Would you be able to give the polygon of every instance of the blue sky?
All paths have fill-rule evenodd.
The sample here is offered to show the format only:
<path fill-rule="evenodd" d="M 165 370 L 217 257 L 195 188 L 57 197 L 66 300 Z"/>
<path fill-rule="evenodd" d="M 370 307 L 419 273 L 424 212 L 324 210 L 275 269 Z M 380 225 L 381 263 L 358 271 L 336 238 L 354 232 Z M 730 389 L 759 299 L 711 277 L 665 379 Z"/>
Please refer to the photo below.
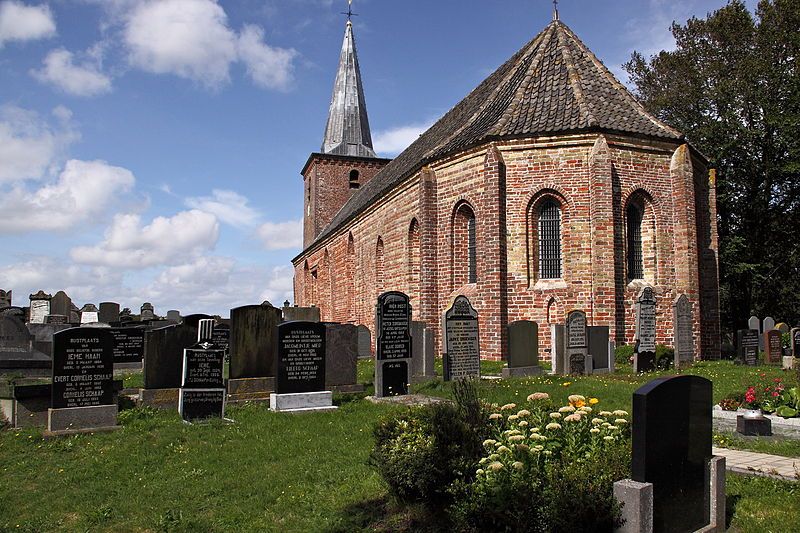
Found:
<path fill-rule="evenodd" d="M 14 290 L 14 305 L 27 305 L 30 292 L 66 290 L 76 304 L 116 301 L 136 312 L 143 301 L 151 301 L 162 315 L 169 309 L 227 315 L 229 308 L 269 300 L 277 305 L 292 296 L 291 258 L 301 250 L 302 167 L 310 153 L 320 148 L 344 28 L 346 0 L 0 0 L 0 288 Z M 383 156 L 395 156 L 433 120 L 437 119 L 552 20 L 552 3 L 547 0 L 354 0 L 354 27 L 375 149 Z M 705 14 L 725 4 L 724 0 L 561 0 L 560 18 L 625 82 L 620 66 L 634 49 L 649 54 L 675 45 L 668 31 L 670 23 Z"/>

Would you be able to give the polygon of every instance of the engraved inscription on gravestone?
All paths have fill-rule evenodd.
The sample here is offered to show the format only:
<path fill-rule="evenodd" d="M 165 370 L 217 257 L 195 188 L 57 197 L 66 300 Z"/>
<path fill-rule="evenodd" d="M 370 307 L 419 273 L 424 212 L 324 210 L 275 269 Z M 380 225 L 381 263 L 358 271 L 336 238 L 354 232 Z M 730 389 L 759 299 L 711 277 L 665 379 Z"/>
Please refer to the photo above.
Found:
<path fill-rule="evenodd" d="M 480 353 L 478 313 L 472 306 L 467 297 L 461 295 L 456 297 L 451 308 L 445 312 L 443 323 L 445 342 L 444 379 L 449 380 L 472 377 L 480 377 Z"/>
<path fill-rule="evenodd" d="M 797 358 L 800 358 L 800 328 L 793 328 L 790 333 L 791 341 L 792 355 Z"/>
<path fill-rule="evenodd" d="M 109 405 L 113 405 L 113 337 L 108 329 L 96 328 L 72 328 L 54 334 L 52 392 L 52 400 L 51 405 L 53 409 Z"/>
<path fill-rule="evenodd" d="M 30 302 L 29 323 L 45 323 L 45 317 L 50 314 L 50 309 L 51 295 L 44 293 L 41 289 L 35 294 L 30 294 Z"/>
<path fill-rule="evenodd" d="M 325 324 L 313 322 L 289 322 L 278 325 L 278 364 L 277 391 L 280 394 L 324 391 L 325 387 Z"/>
<path fill-rule="evenodd" d="M 144 349 L 144 342 L 145 330 L 136 328 L 111 328 L 110 331 L 114 338 L 114 363 L 134 363 L 143 361 Z"/>
<path fill-rule="evenodd" d="M 397 292 L 389 292 L 381 295 L 378 301 L 377 326 L 378 335 L 377 348 L 377 360 L 402 359 L 411 357 L 411 337 L 410 333 L 411 317 L 410 307 L 407 295 Z"/>
<path fill-rule="evenodd" d="M 182 386 L 186 388 L 224 388 L 223 370 L 224 362 L 224 351 L 210 343 L 201 343 L 196 346 L 184 350 L 184 358 Z"/>
<path fill-rule="evenodd" d="M 588 345 L 587 341 L 586 318 L 585 312 L 581 310 L 574 310 L 569 312 L 566 322 L 567 346 L 567 353 L 568 369 L 570 374 L 582 374 L 586 373 L 586 358 Z"/>
<path fill-rule="evenodd" d="M 636 305 L 636 336 L 635 363 L 634 368 L 637 373 L 655 370 L 656 333 L 656 298 L 652 287 L 644 287 L 639 294 Z"/>
<path fill-rule="evenodd" d="M 781 363 L 782 351 L 782 340 L 781 331 L 774 329 L 764 333 L 765 356 L 767 364 Z"/>
<path fill-rule="evenodd" d="M 197 344 L 183 350 L 183 361 L 181 383 L 178 408 L 183 419 L 188 422 L 200 419 L 224 417 L 225 401 L 226 392 L 223 374 L 224 362 L 224 350 L 211 343 L 208 338 L 213 327 L 214 320 L 199 320 L 197 331 Z"/>
<path fill-rule="evenodd" d="M 740 364 L 746 364 L 754 367 L 758 362 L 759 340 L 760 336 L 758 330 L 737 330 L 737 359 Z"/>
<path fill-rule="evenodd" d="M 191 421 L 213 418 L 220 418 L 224 417 L 224 413 L 226 389 L 194 389 L 186 388 L 181 390 L 179 402 L 179 409 L 184 420 Z"/>
<path fill-rule="evenodd" d="M 228 350 L 230 334 L 230 326 L 226 324 L 218 324 L 214 326 L 212 333 L 212 342 L 217 346 L 227 351 Z"/>

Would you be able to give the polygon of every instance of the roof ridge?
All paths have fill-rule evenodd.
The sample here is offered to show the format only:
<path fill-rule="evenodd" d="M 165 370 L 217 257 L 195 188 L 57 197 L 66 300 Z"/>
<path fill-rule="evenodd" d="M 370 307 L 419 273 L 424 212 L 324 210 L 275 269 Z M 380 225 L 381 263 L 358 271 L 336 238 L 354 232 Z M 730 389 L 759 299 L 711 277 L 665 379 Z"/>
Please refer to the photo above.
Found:
<path fill-rule="evenodd" d="M 566 24 L 560 24 L 563 29 L 577 46 L 581 49 L 600 71 L 604 76 L 634 107 L 639 114 L 657 126 L 667 131 L 678 138 L 685 138 L 682 133 L 661 121 L 648 112 L 645 108 L 632 94 L 597 57 Z"/>
<path fill-rule="evenodd" d="M 580 72 L 576 67 L 572 55 L 566 42 L 566 37 L 562 31 L 556 31 L 559 44 L 559 48 L 565 63 L 568 74 L 568 81 L 573 91 L 576 101 L 587 120 L 588 127 L 596 127 L 598 122 L 591 111 L 586 101 L 582 88 Z M 566 29 L 566 25 L 556 22 L 559 28 Z"/>

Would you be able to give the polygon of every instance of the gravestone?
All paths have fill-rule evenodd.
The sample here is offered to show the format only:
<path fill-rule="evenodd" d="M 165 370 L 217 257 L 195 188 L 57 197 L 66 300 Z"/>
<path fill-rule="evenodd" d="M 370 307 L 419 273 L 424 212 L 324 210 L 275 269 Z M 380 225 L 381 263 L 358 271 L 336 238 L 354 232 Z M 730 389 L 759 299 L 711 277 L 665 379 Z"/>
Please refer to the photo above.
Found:
<path fill-rule="evenodd" d="M 122 308 L 124 309 L 120 312 L 119 319 L 120 324 L 123 325 L 128 324 L 134 321 L 130 308 Z"/>
<path fill-rule="evenodd" d="M 736 363 L 754 366 L 758 364 L 759 340 L 760 336 L 757 330 L 737 330 L 737 358 Z"/>
<path fill-rule="evenodd" d="M 755 316 L 751 316 L 748 321 L 748 328 L 754 330 L 761 332 L 761 322 L 759 318 Z"/>
<path fill-rule="evenodd" d="M 692 375 L 682 375 L 655 379 L 636 390 L 633 395 L 632 432 L 632 478 L 635 482 L 652 484 L 652 512 L 654 532 L 690 532 L 702 529 L 712 521 L 708 472 L 712 455 L 712 382 L 704 378 Z"/>
<path fill-rule="evenodd" d="M 144 388 L 140 392 L 140 399 L 144 405 L 172 410 L 177 409 L 179 400 L 179 390 L 182 379 L 182 366 L 183 350 L 192 346 L 197 343 L 197 329 L 183 325 L 173 325 L 145 331 L 145 346 L 143 363 L 144 377 Z"/>
<path fill-rule="evenodd" d="M 539 364 L 538 335 L 538 323 L 531 321 L 522 320 L 512 322 L 507 326 L 508 334 L 508 350 L 507 363 L 502 370 L 502 378 L 529 376 L 543 373 Z"/>
<path fill-rule="evenodd" d="M 217 346 L 225 350 L 227 355 L 229 349 L 230 331 L 230 324 L 220 323 L 215 325 L 212 332 L 212 336 L 211 341 Z"/>
<path fill-rule="evenodd" d="M 151 303 L 147 302 L 143 303 L 140 309 L 140 321 L 147 321 L 155 319 L 154 307 Z"/>
<path fill-rule="evenodd" d="M 98 321 L 111 324 L 119 322 L 120 308 L 120 304 L 113 302 L 101 302 L 99 305 Z"/>
<path fill-rule="evenodd" d="M 412 311 L 408 296 L 401 292 L 392 291 L 381 294 L 378 298 L 376 309 L 376 355 L 375 378 L 375 397 L 382 397 L 402 395 L 408 394 L 408 388 L 411 381 L 413 350 L 411 334 Z"/>
<path fill-rule="evenodd" d="M 192 314 L 185 316 L 182 320 L 183 324 L 187 325 L 191 327 L 198 328 L 199 324 L 201 320 L 209 320 L 214 318 L 210 315 L 204 314 Z"/>
<path fill-rule="evenodd" d="M 229 401 L 267 401 L 271 392 L 275 390 L 275 379 L 277 363 L 277 329 L 281 321 L 281 311 L 271 306 L 262 304 L 245 306 L 231 310 L 229 341 L 230 378 L 228 382 Z"/>
<path fill-rule="evenodd" d="M 210 342 L 211 333 L 214 325 L 214 319 L 208 319 L 199 321 L 197 344 L 183 350 L 182 380 L 178 405 L 178 409 L 184 421 L 189 422 L 213 418 L 224 418 L 226 391 L 224 381 L 224 350 Z"/>
<path fill-rule="evenodd" d="M 764 332 L 765 359 L 765 363 L 770 364 L 776 364 L 780 363 L 783 355 L 782 344 L 782 336 L 780 330 L 775 329 Z"/>
<path fill-rule="evenodd" d="M 357 348 L 358 337 L 356 325 L 348 324 L 325 324 L 325 344 L 326 348 L 325 361 L 325 390 L 331 390 L 341 392 L 363 392 L 363 386 L 357 384 L 357 361 L 358 357 Z"/>
<path fill-rule="evenodd" d="M 565 365 L 566 329 L 565 325 L 561 324 L 551 324 L 551 374 L 562 375 L 565 373 Z"/>
<path fill-rule="evenodd" d="M 145 329 L 139 328 L 111 328 L 110 331 L 114 339 L 113 357 L 115 365 L 132 366 L 137 366 L 141 365 L 144 355 Z"/>
<path fill-rule="evenodd" d="M 29 296 L 30 302 L 29 323 L 41 324 L 45 323 L 45 317 L 50 314 L 50 303 L 52 296 L 39 289 L 38 292 Z"/>
<path fill-rule="evenodd" d="M 455 299 L 451 307 L 443 314 L 442 325 L 444 348 L 444 381 L 473 377 L 480 378 L 480 350 L 478 313 L 472 306 L 468 298 L 460 294 Z"/>
<path fill-rule="evenodd" d="M 0 373 L 20 374 L 31 377 L 48 375 L 51 367 L 51 358 L 34 347 L 34 338 L 30 332 L 28 327 L 20 317 L 8 313 L 0 314 Z"/>
<path fill-rule="evenodd" d="M 608 326 L 587 326 L 588 346 L 588 352 L 592 360 L 592 373 L 609 373 L 613 372 L 613 365 L 612 360 L 614 356 L 613 352 L 609 352 L 609 338 L 610 334 Z"/>
<path fill-rule="evenodd" d="M 784 322 L 779 322 L 781 323 L 776 324 L 775 329 L 781 332 L 781 334 L 786 334 L 790 332 L 790 329 L 788 325 Z"/>
<path fill-rule="evenodd" d="M 176 310 L 168 310 L 166 318 L 169 322 L 173 323 L 177 323 L 181 322 L 182 318 L 180 312 Z"/>
<path fill-rule="evenodd" d="M 95 323 L 99 321 L 99 313 L 97 307 L 93 304 L 88 303 L 83 306 L 80 311 L 80 321 L 81 325 Z"/>
<path fill-rule="evenodd" d="M 429 379 L 435 376 L 435 368 L 433 338 L 433 332 L 428 328 L 426 323 L 421 321 L 412 321 L 411 333 L 412 341 L 412 381 L 419 382 Z"/>
<path fill-rule="evenodd" d="M 288 322 L 293 321 L 320 322 L 320 309 L 314 306 L 310 307 L 288 306 L 284 306 L 282 309 L 283 320 Z"/>
<path fill-rule="evenodd" d="M 638 373 L 654 371 L 656 367 L 656 298 L 652 287 L 644 287 L 639 294 L 636 305 L 636 341 L 634 357 L 634 372 Z"/>
<path fill-rule="evenodd" d="M 51 300 L 50 305 L 50 315 L 61 315 L 68 318 L 72 308 L 72 301 L 64 291 L 58 291 Z"/>
<path fill-rule="evenodd" d="M 588 343 L 586 313 L 581 310 L 573 310 L 568 313 L 566 321 L 566 354 L 565 367 L 569 374 L 578 375 L 591 373 L 592 365 L 591 361 L 588 357 Z"/>
<path fill-rule="evenodd" d="M 358 357 L 362 359 L 372 359 L 372 350 L 371 333 L 368 327 L 364 325 L 357 325 L 358 333 Z"/>
<path fill-rule="evenodd" d="M 792 354 L 796 358 L 800 358 L 800 328 L 797 327 L 792 329 L 790 333 Z"/>
<path fill-rule="evenodd" d="M 64 315 L 54 314 L 50 314 L 45 317 L 45 324 L 52 325 L 68 325 L 69 323 L 68 316 Z"/>
<path fill-rule="evenodd" d="M 674 364 L 676 370 L 692 364 L 694 357 L 693 318 L 692 307 L 693 305 L 685 294 L 682 294 L 675 299 L 673 304 L 674 352 Z"/>
<path fill-rule="evenodd" d="M 80 324 L 80 311 L 74 303 L 71 303 L 71 309 L 69 315 L 69 320 L 70 324 L 77 326 L 81 325 Z"/>
<path fill-rule="evenodd" d="M 13 290 L 6 291 L 0 288 L 0 309 L 7 307 L 12 307 L 12 296 Z"/>
<path fill-rule="evenodd" d="M 26 309 L 21 307 L 15 306 L 12 306 L 0 309 L 0 316 L 14 316 L 25 322 Z"/>
<path fill-rule="evenodd" d="M 48 412 L 48 432 L 56 434 L 112 428 L 116 427 L 117 406 L 113 380 L 113 337 L 108 329 L 79 327 L 69 329 L 56 333 L 53 338 L 53 349 L 52 392 L 51 407 Z"/>
<path fill-rule="evenodd" d="M 765 332 L 771 331 L 775 329 L 775 319 L 770 316 L 765 317 L 765 318 L 763 322 L 763 326 L 762 333 L 767 333 Z"/>

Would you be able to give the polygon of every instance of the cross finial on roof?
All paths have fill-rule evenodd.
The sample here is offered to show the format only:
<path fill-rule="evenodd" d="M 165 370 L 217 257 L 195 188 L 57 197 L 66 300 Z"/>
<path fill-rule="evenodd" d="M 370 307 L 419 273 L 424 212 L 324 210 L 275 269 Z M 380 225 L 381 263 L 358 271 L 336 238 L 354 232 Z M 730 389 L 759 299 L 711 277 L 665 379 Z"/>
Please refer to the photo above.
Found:
<path fill-rule="evenodd" d="M 348 12 L 341 12 L 341 14 L 346 15 L 348 19 L 348 23 L 349 21 L 350 23 L 352 16 L 358 16 L 358 14 L 352 12 L 352 0 L 348 0 Z"/>
<path fill-rule="evenodd" d="M 558 7 L 558 0 L 553 0 L 554 9 L 553 12 L 553 20 L 558 22 L 559 18 Z"/>

